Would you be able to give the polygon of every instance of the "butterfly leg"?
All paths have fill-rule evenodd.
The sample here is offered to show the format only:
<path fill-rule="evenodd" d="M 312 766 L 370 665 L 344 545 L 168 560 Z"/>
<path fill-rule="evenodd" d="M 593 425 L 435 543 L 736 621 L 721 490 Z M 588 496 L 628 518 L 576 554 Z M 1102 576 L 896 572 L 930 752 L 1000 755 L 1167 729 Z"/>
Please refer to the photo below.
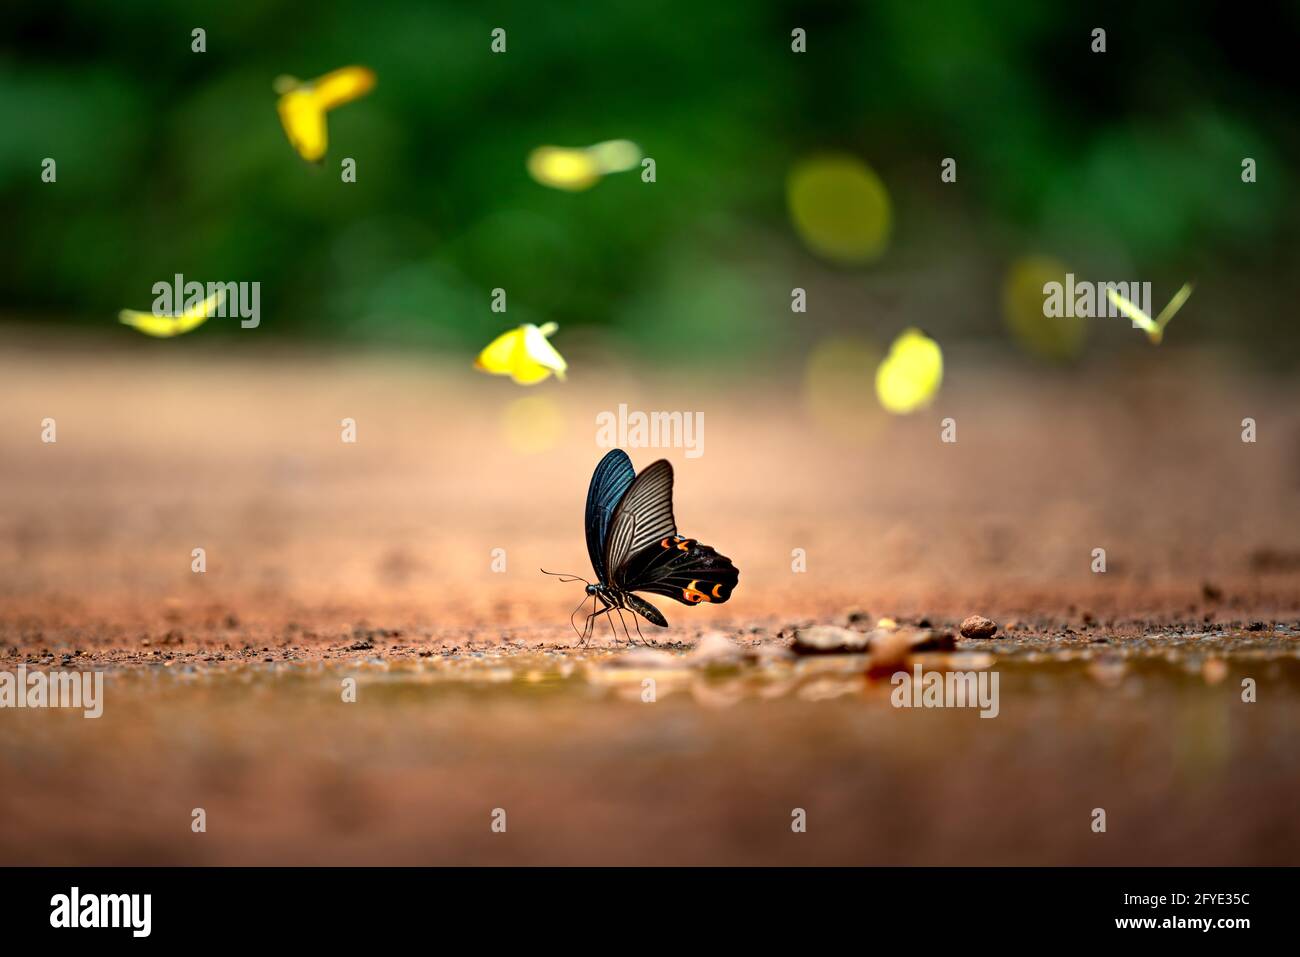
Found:
<path fill-rule="evenodd" d="M 585 625 L 584 628 L 584 632 L 580 632 L 573 620 L 579 610 L 581 610 L 585 604 L 585 597 L 572 612 L 570 618 L 571 627 L 580 640 L 584 640 Z M 595 603 L 595 601 L 593 597 L 593 607 Z"/>
<path fill-rule="evenodd" d="M 595 603 L 593 600 L 593 610 L 587 617 L 585 621 L 580 646 L 585 646 L 590 639 L 594 634 L 595 620 L 602 612 L 598 612 L 594 610 Z"/>
<path fill-rule="evenodd" d="M 619 608 L 628 610 L 631 617 L 638 632 L 638 636 L 643 644 L 648 645 L 653 644 L 644 638 L 639 625 L 638 617 L 633 609 L 629 608 L 624 598 L 619 595 L 618 602 Z M 630 637 L 630 634 L 626 628 L 626 624 L 620 610 L 620 621 L 623 621 L 624 631 L 628 638 L 629 644 L 633 643 Z"/>
<path fill-rule="evenodd" d="M 623 615 L 623 608 L 620 606 L 615 609 L 617 611 L 619 619 L 624 631 L 625 637 L 629 645 L 635 644 L 630 637 L 630 633 L 626 626 L 626 622 Z"/>
<path fill-rule="evenodd" d="M 600 611 L 593 611 L 587 618 L 586 625 L 584 628 L 584 636 L 581 643 L 584 646 L 590 638 L 594 636 L 595 623 L 595 619 L 603 615 L 608 615 L 613 607 L 612 602 L 603 595 L 597 594 L 596 598 L 600 600 L 604 606 Z M 595 597 L 593 600 L 593 610 L 595 605 Z"/>
<path fill-rule="evenodd" d="M 580 647 L 585 646 L 587 642 L 594 632 L 594 619 L 600 614 L 595 610 L 596 600 L 594 596 L 592 601 L 593 611 L 586 616 L 581 634 Z"/>
<path fill-rule="evenodd" d="M 629 608 L 626 601 L 624 601 L 619 604 L 628 610 L 628 615 L 632 616 L 632 624 L 636 625 L 637 631 L 637 637 L 641 639 L 641 645 L 652 646 L 656 643 L 641 633 L 641 622 L 637 618 L 637 612 Z M 624 633 L 628 628 L 628 624 L 624 621 L 623 626 Z M 628 635 L 628 643 L 632 642 L 632 636 Z M 624 618 L 620 613 L 619 618 Z"/>
<path fill-rule="evenodd" d="M 610 637 L 614 638 L 614 645 L 619 644 L 619 633 L 614 626 L 614 612 L 620 609 L 616 602 L 611 602 L 605 611 L 604 609 L 604 614 L 608 615 L 607 622 L 610 623 Z"/>
<path fill-rule="evenodd" d="M 638 632 L 638 636 L 644 644 L 650 645 L 655 644 L 647 640 L 642 633 L 639 624 L 638 616 L 633 612 L 632 616 L 635 626 Z"/>

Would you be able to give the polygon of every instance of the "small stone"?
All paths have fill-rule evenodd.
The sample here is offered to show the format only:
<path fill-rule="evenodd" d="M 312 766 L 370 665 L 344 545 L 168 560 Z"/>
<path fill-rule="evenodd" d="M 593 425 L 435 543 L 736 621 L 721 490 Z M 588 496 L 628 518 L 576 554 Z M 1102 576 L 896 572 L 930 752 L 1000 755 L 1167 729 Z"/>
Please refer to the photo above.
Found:
<path fill-rule="evenodd" d="M 702 637 L 696 645 L 683 659 L 684 663 L 694 666 L 708 666 L 738 663 L 748 656 L 747 649 L 718 632 L 710 632 Z"/>
<path fill-rule="evenodd" d="M 894 672 L 904 668 L 913 644 L 913 639 L 909 631 L 892 631 L 884 629 L 879 629 L 871 633 L 870 654 L 867 672 L 869 676 L 878 678 L 889 676 Z"/>
<path fill-rule="evenodd" d="M 792 650 L 797 654 L 806 655 L 866 653 L 871 634 L 832 625 L 820 625 L 799 629 L 795 632 Z"/>
<path fill-rule="evenodd" d="M 911 630 L 903 632 L 910 643 L 910 650 L 914 652 L 933 651 L 952 651 L 956 649 L 956 641 L 952 632 L 925 628 L 917 630 Z"/>
<path fill-rule="evenodd" d="M 878 629 L 870 633 L 870 658 L 868 674 L 875 677 L 889 674 L 905 666 L 910 654 L 937 651 L 952 651 L 956 649 L 955 637 L 949 632 L 927 629 L 903 628 L 896 630 Z"/>
<path fill-rule="evenodd" d="M 977 615 L 972 615 L 962 621 L 960 627 L 961 634 L 964 638 L 981 640 L 992 638 L 998 630 L 998 625 L 991 620 Z"/>

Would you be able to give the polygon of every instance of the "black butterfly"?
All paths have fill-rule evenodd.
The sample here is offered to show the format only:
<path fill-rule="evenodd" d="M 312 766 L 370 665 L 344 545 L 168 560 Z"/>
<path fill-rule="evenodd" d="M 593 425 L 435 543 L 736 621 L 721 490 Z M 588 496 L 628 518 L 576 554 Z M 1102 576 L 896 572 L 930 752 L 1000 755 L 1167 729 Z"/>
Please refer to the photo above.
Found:
<path fill-rule="evenodd" d="M 600 583 L 594 584 L 579 576 L 569 576 L 563 580 L 586 582 L 586 594 L 594 600 L 581 635 L 584 642 L 590 637 L 597 617 L 626 609 L 632 610 L 656 625 L 667 628 L 667 621 L 657 608 L 632 592 L 641 591 L 667 596 L 685 604 L 726 603 L 737 585 L 739 572 L 730 559 L 706 545 L 677 534 L 672 505 L 673 470 L 668 460 L 657 460 L 637 475 L 627 454 L 616 448 L 605 455 L 593 473 L 585 510 L 586 541 L 591 562 Z M 596 600 L 605 606 L 595 611 Z"/>

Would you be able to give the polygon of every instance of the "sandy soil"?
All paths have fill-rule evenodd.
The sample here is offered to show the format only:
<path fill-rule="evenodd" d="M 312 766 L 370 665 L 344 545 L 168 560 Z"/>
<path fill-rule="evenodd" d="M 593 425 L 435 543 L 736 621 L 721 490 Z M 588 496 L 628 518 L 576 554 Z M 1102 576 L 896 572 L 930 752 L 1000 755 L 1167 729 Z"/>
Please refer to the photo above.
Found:
<path fill-rule="evenodd" d="M 501 422 L 518 388 L 429 360 L 225 352 L 212 347 L 74 350 L 27 338 L 4 344 L 0 417 L 0 667 L 107 669 L 105 717 L 90 722 L 68 712 L 0 710 L 0 863 L 1297 863 L 1295 733 L 1300 711 L 1300 391 L 1294 382 L 1254 379 L 1195 355 L 1161 350 L 1096 369 L 1049 373 L 952 347 L 942 400 L 917 418 L 880 421 L 864 406 L 859 442 L 823 431 L 804 409 L 799 376 L 653 378 L 625 372 L 542 387 L 562 427 L 551 448 L 528 455 L 511 446 Z M 653 636 L 670 658 L 636 658 L 605 629 L 579 650 L 566 623 L 581 588 L 539 575 L 538 566 L 588 575 L 580 512 L 596 448 L 595 415 L 618 406 L 705 412 L 705 454 L 630 449 L 638 468 L 665 453 L 678 469 L 678 528 L 732 556 L 742 573 L 733 601 L 713 608 L 660 603 L 673 627 Z M 999 637 L 926 657 L 927 667 L 995 670 L 1002 676 L 1000 716 L 891 708 L 889 684 L 861 656 L 791 659 L 790 636 L 799 625 L 892 618 L 951 631 L 972 612 L 1001 623 Z M 687 657 L 701 635 L 724 634 L 749 657 L 708 667 Z M 958 443 L 938 441 L 943 416 L 958 420 Z M 1259 442 L 1240 442 L 1244 416 L 1258 420 Z M 808 811 L 808 833 L 790 831 L 792 808 Z M 357 420 L 358 442 L 339 441 L 342 418 Z M 1108 832 L 1092 833 L 1090 813 L 1107 808 Z M 57 420 L 57 443 L 40 442 L 43 418 Z M 490 831 L 492 809 L 507 810 L 507 833 Z M 340 700 L 345 677 L 358 680 L 357 703 Z M 653 705 L 640 701 L 646 675 L 660 687 Z M 1258 702 L 1240 701 L 1245 677 L 1258 682 Z M 807 573 L 791 572 L 792 549 L 806 550 Z M 191 572 L 193 548 L 206 549 L 207 572 Z M 208 812 L 206 834 L 189 828 L 196 807 Z M 1090 571 L 1097 547 L 1107 549 L 1107 573 Z M 495 548 L 505 549 L 506 571 L 491 571 Z"/>

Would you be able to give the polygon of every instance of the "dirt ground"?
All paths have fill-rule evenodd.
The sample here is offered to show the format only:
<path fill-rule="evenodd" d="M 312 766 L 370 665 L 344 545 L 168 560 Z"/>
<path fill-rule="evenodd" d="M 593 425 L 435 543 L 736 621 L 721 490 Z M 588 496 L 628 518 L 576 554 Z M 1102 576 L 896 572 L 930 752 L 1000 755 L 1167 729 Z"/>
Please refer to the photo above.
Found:
<path fill-rule="evenodd" d="M 389 863 L 1279 864 L 1300 862 L 1295 733 L 1300 724 L 1300 385 L 1255 377 L 1205 355 L 1161 349 L 1068 371 L 1043 370 L 952 345 L 943 393 L 928 412 L 884 421 L 864 405 L 857 438 L 826 431 L 805 409 L 798 370 L 737 377 L 616 371 L 532 390 L 429 360 L 150 342 L 137 349 L 9 334 L 0 351 L 0 668 L 106 670 L 103 718 L 49 710 L 0 710 L 0 864 Z M 742 571 L 734 599 L 717 607 L 658 602 L 672 625 L 634 651 L 605 627 L 579 649 L 567 622 L 582 588 L 540 575 L 538 566 L 590 576 L 580 514 L 597 448 L 595 416 L 618 405 L 705 413 L 704 451 L 629 449 L 638 469 L 664 454 L 675 463 L 678 529 L 727 553 Z M 915 657 L 925 668 L 998 672 L 1001 712 L 990 721 L 971 710 L 893 708 L 890 682 L 863 655 L 791 656 L 791 634 L 817 622 L 872 628 L 880 617 L 951 633 L 971 613 L 997 620 L 998 636 Z M 525 454 L 502 429 L 511 401 L 541 395 L 558 432 L 547 449 Z M 730 639 L 735 655 L 706 662 L 693 649 L 706 635 Z M 939 442 L 942 418 L 956 419 L 958 442 Z M 1257 420 L 1258 442 L 1240 441 L 1244 417 Z M 340 441 L 342 419 L 356 420 L 357 442 Z M 55 419 L 58 441 L 42 443 L 43 419 Z M 356 678 L 357 701 L 342 701 L 343 679 Z M 191 571 L 193 548 L 205 549 L 206 572 Z M 795 808 L 807 812 L 807 832 L 791 831 Z M 1094 808 L 1106 809 L 1107 831 L 1092 831 Z M 191 831 L 193 809 L 206 811 L 206 832 Z M 1106 573 L 1092 571 L 1096 548 L 1106 549 Z M 1257 701 L 1241 700 L 1245 678 L 1257 685 Z M 646 677 L 656 680 L 656 701 L 642 701 Z"/>

